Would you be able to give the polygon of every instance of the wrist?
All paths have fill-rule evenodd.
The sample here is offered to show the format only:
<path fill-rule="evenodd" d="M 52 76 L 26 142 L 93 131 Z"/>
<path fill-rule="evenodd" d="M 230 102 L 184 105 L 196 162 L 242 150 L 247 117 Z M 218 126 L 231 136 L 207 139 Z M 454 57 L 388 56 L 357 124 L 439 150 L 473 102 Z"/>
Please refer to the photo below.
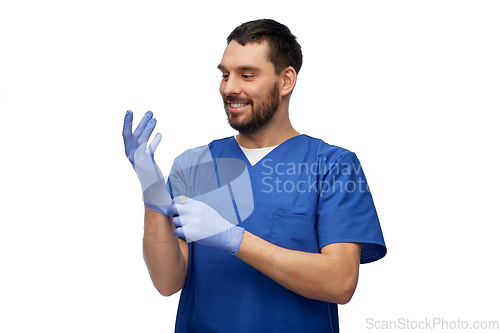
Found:
<path fill-rule="evenodd" d="M 145 206 L 151 210 L 164 215 L 167 215 L 167 213 L 166 213 L 169 206 L 170 205 L 153 205 L 148 203 L 144 203 Z"/>
<path fill-rule="evenodd" d="M 174 238 L 172 232 L 173 234 L 174 227 L 170 217 L 163 214 L 150 209 L 145 204 L 144 229 L 144 239 L 155 242 L 164 242 Z"/>
<path fill-rule="evenodd" d="M 245 229 L 242 227 L 235 226 L 227 230 L 227 238 L 224 244 L 228 244 L 224 248 L 228 253 L 232 255 L 236 255 L 238 253 L 242 240 Z"/>

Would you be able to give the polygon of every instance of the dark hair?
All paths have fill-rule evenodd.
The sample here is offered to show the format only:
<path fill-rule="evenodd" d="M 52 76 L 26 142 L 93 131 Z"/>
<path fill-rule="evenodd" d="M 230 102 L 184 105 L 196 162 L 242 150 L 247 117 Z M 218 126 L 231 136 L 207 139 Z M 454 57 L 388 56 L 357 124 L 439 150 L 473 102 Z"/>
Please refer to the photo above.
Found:
<path fill-rule="evenodd" d="M 279 74 L 288 66 L 292 66 L 298 74 L 302 64 L 302 55 L 301 48 L 297 41 L 297 39 L 285 25 L 270 19 L 262 19 L 244 23 L 233 30 L 227 38 L 228 45 L 233 39 L 243 46 L 248 42 L 257 42 L 268 41 L 270 48 L 270 52 L 269 56 L 270 60 L 274 65 L 276 73 Z"/>

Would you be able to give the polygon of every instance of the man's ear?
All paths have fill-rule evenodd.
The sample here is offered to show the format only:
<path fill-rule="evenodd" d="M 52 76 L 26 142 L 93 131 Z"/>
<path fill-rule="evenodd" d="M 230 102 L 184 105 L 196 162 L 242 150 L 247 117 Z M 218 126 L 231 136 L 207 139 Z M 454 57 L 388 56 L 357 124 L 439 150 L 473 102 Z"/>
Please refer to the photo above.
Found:
<path fill-rule="evenodd" d="M 283 70 L 280 77 L 281 87 L 281 96 L 283 97 L 291 93 L 295 86 L 297 79 L 297 74 L 295 70 L 291 65 Z"/>

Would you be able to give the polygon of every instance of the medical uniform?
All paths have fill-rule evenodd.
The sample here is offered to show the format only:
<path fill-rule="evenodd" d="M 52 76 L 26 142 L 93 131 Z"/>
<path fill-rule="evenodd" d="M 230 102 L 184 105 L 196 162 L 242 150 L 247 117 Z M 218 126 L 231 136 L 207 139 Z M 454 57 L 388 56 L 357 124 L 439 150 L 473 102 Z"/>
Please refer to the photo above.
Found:
<path fill-rule="evenodd" d="M 238 224 L 249 232 L 280 247 L 307 252 L 318 253 L 323 246 L 334 243 L 345 242 L 362 243 L 361 263 L 368 263 L 382 258 L 387 252 L 376 211 L 363 171 L 355 154 L 345 149 L 327 144 L 321 140 L 304 135 L 298 135 L 280 144 L 254 165 L 250 164 L 234 137 L 213 141 L 207 147 L 213 160 L 225 158 L 238 159 L 245 162 L 251 183 L 253 198 L 253 212 Z M 238 258 L 223 251 L 214 249 L 192 242 L 190 246 L 188 274 L 180 297 L 175 332 L 217 332 L 259 333 L 264 332 L 338 332 L 337 304 L 305 298 L 283 287 Z M 173 198 L 179 195 L 191 196 L 197 184 L 193 179 L 204 179 L 199 176 L 184 180 L 185 174 L 171 172 L 168 187 Z M 192 162 L 199 149 L 186 152 L 176 159 L 172 170 L 186 170 Z M 175 183 L 184 182 L 183 186 L 171 185 L 175 176 Z"/>

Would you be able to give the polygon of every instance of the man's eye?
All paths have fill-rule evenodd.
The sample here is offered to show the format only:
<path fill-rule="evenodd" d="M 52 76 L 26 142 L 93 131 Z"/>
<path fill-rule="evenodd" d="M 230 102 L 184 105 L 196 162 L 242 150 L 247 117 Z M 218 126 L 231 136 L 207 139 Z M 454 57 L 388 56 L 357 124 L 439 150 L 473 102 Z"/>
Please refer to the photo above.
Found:
<path fill-rule="evenodd" d="M 241 76 L 245 79 L 249 79 L 253 78 L 253 75 L 243 75 Z"/>
<path fill-rule="evenodd" d="M 223 79 L 227 80 L 229 77 L 229 75 L 227 74 L 223 74 L 222 76 L 222 80 Z"/>

